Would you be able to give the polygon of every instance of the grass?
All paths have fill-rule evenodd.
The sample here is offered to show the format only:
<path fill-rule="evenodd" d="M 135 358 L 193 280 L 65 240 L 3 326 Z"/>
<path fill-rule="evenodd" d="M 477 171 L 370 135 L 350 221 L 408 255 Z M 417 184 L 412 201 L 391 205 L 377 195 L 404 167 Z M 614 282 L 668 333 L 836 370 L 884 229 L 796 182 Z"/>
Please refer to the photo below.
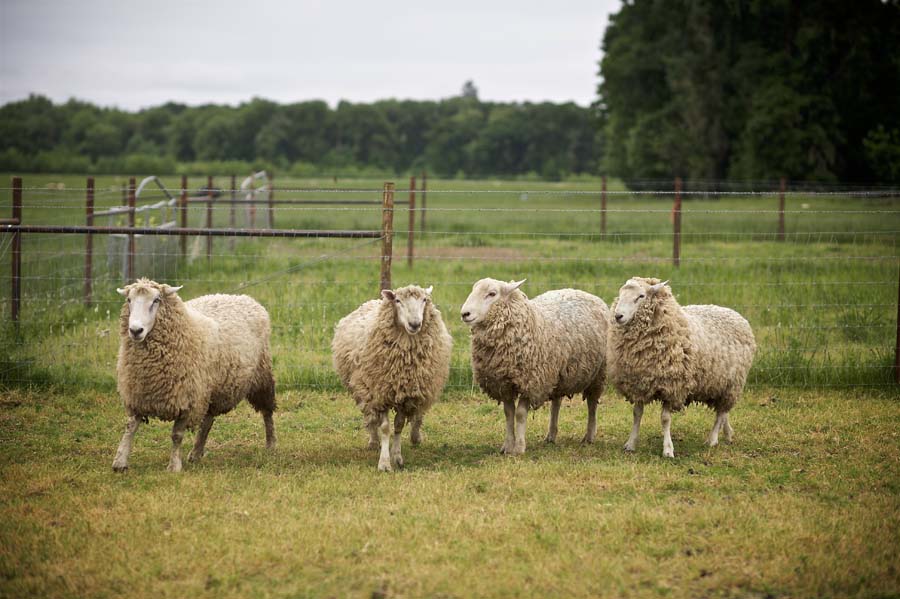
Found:
<path fill-rule="evenodd" d="M 558 445 L 542 444 L 549 414 L 543 409 L 528 421 L 528 453 L 517 459 L 497 454 L 503 431 L 501 410 L 478 394 L 454 393 L 436 406 L 426 421 L 426 441 L 418 448 L 405 447 L 406 470 L 385 475 L 378 473 L 355 407 L 343 393 L 284 392 L 277 420 L 279 449 L 267 455 L 260 418 L 245 405 L 216 421 L 205 460 L 175 476 L 164 471 L 168 456 L 168 425 L 153 422 L 139 431 L 129 473 L 116 476 L 109 467 L 124 421 L 117 398 L 111 393 L 19 390 L 2 394 L 0 481 L 0 595 L 11 597 L 121 596 L 148 597 L 409 597 L 432 596 L 711 597 L 896 596 L 900 591 L 897 538 L 900 533 L 900 463 L 896 458 L 900 404 L 888 394 L 824 391 L 750 392 L 734 412 L 736 443 L 709 449 L 701 444 L 713 417 L 699 407 L 674 418 L 675 460 L 663 460 L 657 408 L 648 411 L 638 452 L 632 456 L 620 450 L 630 426 L 630 410 L 618 396 L 607 394 L 601 404 L 598 441 L 592 446 L 579 445 L 586 414 L 580 401 L 568 402 L 562 411 Z"/>

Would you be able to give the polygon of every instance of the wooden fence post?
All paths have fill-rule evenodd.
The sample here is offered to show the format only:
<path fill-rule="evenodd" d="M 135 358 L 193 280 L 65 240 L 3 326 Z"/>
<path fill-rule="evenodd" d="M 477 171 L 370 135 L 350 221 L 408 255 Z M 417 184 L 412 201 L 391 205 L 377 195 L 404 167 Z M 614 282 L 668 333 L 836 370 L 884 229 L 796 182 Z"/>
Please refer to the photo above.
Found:
<path fill-rule="evenodd" d="M 674 237 L 673 246 L 673 263 L 675 267 L 680 267 L 680 261 L 681 224 L 681 208 L 682 200 L 681 196 L 682 186 L 682 181 L 680 177 L 675 177 L 675 192 L 673 210 Z"/>
<path fill-rule="evenodd" d="M 409 199 L 409 225 L 407 249 L 407 253 L 408 267 L 412 268 L 414 257 L 415 214 L 416 188 L 416 180 L 415 176 L 410 176 Z"/>
<path fill-rule="evenodd" d="M 607 177 L 602 175 L 601 206 L 601 238 L 606 238 L 607 220 Z"/>
<path fill-rule="evenodd" d="M 786 181 L 784 177 L 780 177 L 779 205 L 778 241 L 785 241 L 785 222 L 784 218 L 785 212 L 785 195 Z"/>
<path fill-rule="evenodd" d="M 268 226 L 270 229 L 274 229 L 274 175 L 270 174 L 268 176 Z"/>
<path fill-rule="evenodd" d="M 17 231 L 13 235 L 11 242 L 11 257 L 12 261 L 11 284 L 11 317 L 17 328 L 18 327 L 20 306 L 21 302 L 21 233 Z M 12 218 L 16 224 L 22 224 L 22 181 L 21 177 L 12 177 Z"/>
<path fill-rule="evenodd" d="M 125 279 L 127 283 L 130 283 L 134 277 L 135 237 L 133 233 L 129 233 L 127 237 L 127 248 L 126 275 Z M 136 204 L 135 178 L 130 176 L 128 186 L 128 194 L 127 198 L 128 204 L 128 227 L 135 228 Z"/>
<path fill-rule="evenodd" d="M 207 199 L 206 228 L 210 230 L 213 226 L 213 203 L 214 199 L 213 180 L 213 176 L 209 175 L 207 185 Z M 210 263 L 213 246 L 213 236 L 207 236 L 207 264 Z"/>
<path fill-rule="evenodd" d="M 391 271 L 393 228 L 393 208 L 395 184 L 392 182 L 385 182 L 383 186 L 382 211 L 382 226 L 381 230 L 382 236 L 381 261 L 381 290 L 391 289 Z"/>
<path fill-rule="evenodd" d="M 181 191 L 179 199 L 180 228 L 187 228 L 188 216 L 188 180 L 187 175 L 182 175 L 181 180 Z M 180 238 L 180 244 L 182 257 L 186 257 L 187 253 L 187 236 L 181 233 Z"/>
<path fill-rule="evenodd" d="M 421 223 L 420 228 L 423 234 L 426 226 L 426 213 L 427 177 L 427 173 L 423 169 L 421 177 Z"/>
<path fill-rule="evenodd" d="M 231 229 L 236 228 L 236 175 L 232 174 L 230 181 L 230 202 L 229 225 Z M 235 247 L 235 237 L 230 237 L 228 242 L 229 250 L 233 251 Z"/>
<path fill-rule="evenodd" d="M 90 306 L 92 299 L 92 267 L 93 237 L 92 233 L 87 233 L 86 238 L 85 260 L 84 271 L 84 303 L 86 307 Z M 86 187 L 86 226 L 92 227 L 94 223 L 94 177 L 88 177 Z"/>

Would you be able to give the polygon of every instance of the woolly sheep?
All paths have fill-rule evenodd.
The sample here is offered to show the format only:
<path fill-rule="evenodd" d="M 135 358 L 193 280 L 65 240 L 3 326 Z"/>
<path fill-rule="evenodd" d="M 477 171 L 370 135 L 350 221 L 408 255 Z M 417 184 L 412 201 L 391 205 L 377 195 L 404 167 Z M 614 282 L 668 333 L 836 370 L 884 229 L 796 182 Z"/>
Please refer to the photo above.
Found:
<path fill-rule="evenodd" d="M 379 471 L 388 471 L 403 467 L 400 438 L 405 422 L 412 420 L 411 442 L 416 446 L 420 441 L 422 417 L 437 400 L 449 376 L 452 341 L 439 311 L 432 302 L 432 286 L 425 289 L 412 285 L 394 290 L 382 290 L 382 299 L 368 301 L 338 322 L 332 343 L 333 364 L 342 381 L 363 413 L 370 438 L 370 448 L 380 444 Z M 392 441 L 389 415 L 391 408 L 396 412 Z"/>
<path fill-rule="evenodd" d="M 206 440 L 215 417 L 230 411 L 244 398 L 264 417 L 267 449 L 274 448 L 276 440 L 272 415 L 276 408 L 275 387 L 269 346 L 270 326 L 268 313 L 259 303 L 245 295 L 206 295 L 183 303 L 177 293 L 182 288 L 141 279 L 117 291 L 127 298 L 120 315 L 120 345 L 117 365 L 118 387 L 128 418 L 126 429 L 118 448 L 113 465 L 114 471 L 126 471 L 134 437 L 141 423 L 152 417 L 174 422 L 172 433 L 172 449 L 168 470 L 177 472 L 182 469 L 180 449 L 185 429 L 201 425 L 188 461 L 198 461 L 204 454 Z"/>
<path fill-rule="evenodd" d="M 625 283 L 613 305 L 607 345 L 610 378 L 613 384 L 633 406 L 633 428 L 624 449 L 635 452 L 644 405 L 659 400 L 662 405 L 663 453 L 664 457 L 675 457 L 670 431 L 671 413 L 693 402 L 703 403 L 716 411 L 716 419 L 707 439 L 708 446 L 717 446 L 719 431 L 724 430 L 727 441 L 732 441 L 733 431 L 727 416 L 742 393 L 756 348 L 750 324 L 734 310 L 714 305 L 679 305 L 667 284 L 656 279 L 634 277 Z"/>
<path fill-rule="evenodd" d="M 581 393 L 587 404 L 588 422 L 583 442 L 592 443 L 596 434 L 596 407 L 605 386 L 606 366 L 605 362 L 608 309 L 602 299 L 579 290 L 565 289 L 550 291 L 529 300 L 519 288 L 526 280 L 509 283 L 488 278 L 477 281 L 461 310 L 462 320 L 470 327 L 473 375 L 482 390 L 490 397 L 503 404 L 506 418 L 506 438 L 501 448 L 503 454 L 522 454 L 525 450 L 525 436 L 527 412 L 539 408 L 547 399 L 551 401 L 550 426 L 545 442 L 554 443 L 557 435 L 559 411 L 562 397 Z"/>

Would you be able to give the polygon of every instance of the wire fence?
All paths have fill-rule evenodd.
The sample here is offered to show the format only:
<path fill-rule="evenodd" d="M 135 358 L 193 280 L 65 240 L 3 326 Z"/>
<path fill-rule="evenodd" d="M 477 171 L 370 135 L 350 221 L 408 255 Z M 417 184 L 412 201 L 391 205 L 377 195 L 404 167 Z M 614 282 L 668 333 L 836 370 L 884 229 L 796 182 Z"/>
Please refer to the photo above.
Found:
<path fill-rule="evenodd" d="M 398 191 L 377 185 L 338 188 L 284 181 L 265 192 L 242 193 L 228 177 L 180 182 L 167 190 L 147 188 L 122 208 L 121 188 L 107 184 L 62 189 L 36 185 L 0 190 L 6 197 L 21 193 L 21 213 L 3 221 L 0 242 L 0 385 L 76 385 L 109 389 L 114 386 L 121 298 L 114 291 L 133 277 L 145 276 L 183 287 L 185 300 L 207 293 L 248 293 L 265 305 L 271 314 L 276 375 L 280 389 L 339 390 L 339 381 L 331 366 L 330 343 L 335 323 L 386 285 L 434 285 L 434 298 L 454 339 L 450 389 L 472 390 L 468 332 L 458 315 L 473 283 L 481 278 L 528 279 L 523 289 L 530 297 L 555 288 L 574 287 L 596 294 L 611 305 L 621 284 L 634 275 L 667 279 L 681 304 L 715 303 L 738 310 L 752 323 L 759 348 L 748 383 L 755 387 L 837 387 L 894 388 L 898 351 L 898 282 L 900 278 L 900 191 L 884 187 L 813 190 L 784 185 L 739 189 L 721 182 L 673 182 L 671 187 L 604 190 L 587 186 L 535 185 L 433 182 L 426 195 L 414 182 Z"/>

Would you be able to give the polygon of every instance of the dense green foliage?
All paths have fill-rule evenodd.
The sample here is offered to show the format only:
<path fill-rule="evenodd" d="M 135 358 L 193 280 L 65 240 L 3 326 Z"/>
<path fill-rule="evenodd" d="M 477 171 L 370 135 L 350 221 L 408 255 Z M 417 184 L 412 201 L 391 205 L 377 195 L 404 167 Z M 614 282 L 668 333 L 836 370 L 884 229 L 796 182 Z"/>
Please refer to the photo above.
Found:
<path fill-rule="evenodd" d="M 612 19 L 604 35 L 599 104 L 604 118 L 605 169 L 626 179 L 668 178 L 673 174 L 702 179 L 769 179 L 782 175 L 795 179 L 858 181 L 900 181 L 900 56 L 900 5 L 897 1 L 779 0 L 772 2 L 691 0 L 655 1 L 627 1 Z"/>
<path fill-rule="evenodd" d="M 555 179 L 571 174 L 596 172 L 595 141 L 597 126 L 591 110 L 572 104 L 498 104 L 479 101 L 469 81 L 461 96 L 440 101 L 381 101 L 370 104 L 339 103 L 334 110 L 321 100 L 284 105 L 257 98 L 236 107 L 212 105 L 193 107 L 171 103 L 134 113 L 102 108 L 74 99 L 58 106 L 40 95 L 0 107 L 0 170 L 26 172 L 107 173 L 236 172 L 263 167 L 298 176 L 342 174 L 347 175 L 397 174 L 426 168 L 439 176 L 495 175 Z"/>

